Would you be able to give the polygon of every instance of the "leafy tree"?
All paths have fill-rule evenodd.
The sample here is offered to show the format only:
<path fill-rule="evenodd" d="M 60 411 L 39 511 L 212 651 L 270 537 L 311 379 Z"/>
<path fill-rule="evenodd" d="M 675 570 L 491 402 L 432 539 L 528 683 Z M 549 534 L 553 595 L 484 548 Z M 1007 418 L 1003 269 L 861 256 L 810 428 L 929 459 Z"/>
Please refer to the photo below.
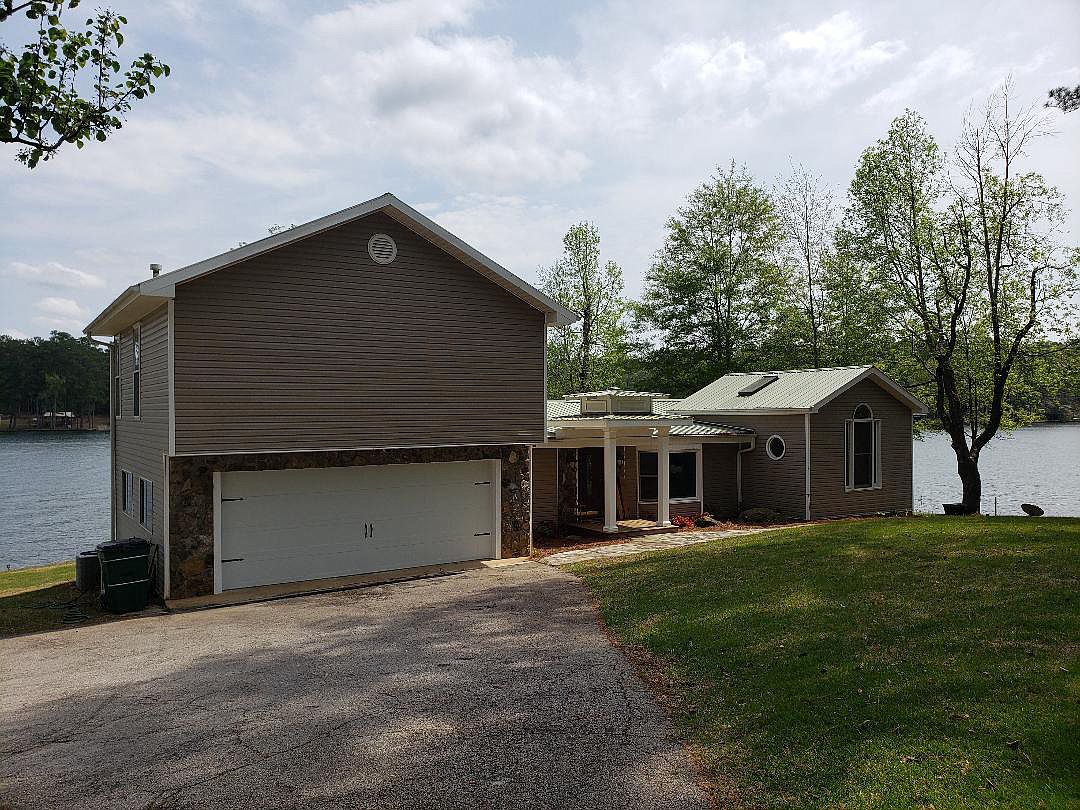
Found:
<path fill-rule="evenodd" d="M 680 356 L 698 387 L 729 371 L 743 369 L 760 358 L 763 339 L 774 327 L 791 294 L 791 279 L 779 261 L 784 232 L 770 194 L 755 184 L 747 170 L 732 163 L 727 170 L 721 170 L 691 193 L 686 202 L 668 222 L 666 240 L 646 275 L 643 298 L 636 310 L 638 324 L 651 331 L 666 353 Z"/>
<path fill-rule="evenodd" d="M 795 165 L 780 182 L 774 196 L 778 218 L 783 234 L 785 259 L 798 269 L 799 282 L 796 288 L 802 319 L 805 323 L 809 339 L 810 359 L 814 367 L 821 367 L 826 353 L 826 287 L 823 279 L 824 267 L 830 252 L 836 214 L 832 194 L 821 178 L 800 165 Z"/>
<path fill-rule="evenodd" d="M 63 144 L 73 143 L 80 149 L 90 140 L 105 141 L 109 134 L 122 126 L 122 118 L 135 102 L 156 91 L 154 80 L 169 75 L 170 67 L 149 53 L 138 56 L 124 73 L 115 53 L 124 43 L 122 29 L 128 19 L 108 9 L 99 9 L 81 26 L 67 27 L 63 16 L 78 6 L 80 0 L 0 0 L 0 23 L 8 22 L 22 14 L 36 29 L 34 39 L 16 52 L 0 41 L 0 141 L 22 146 L 15 157 L 30 168 L 54 156 Z"/>
<path fill-rule="evenodd" d="M 1073 87 L 1058 87 L 1048 91 L 1049 100 L 1045 106 L 1050 107 L 1055 107 L 1066 113 L 1075 111 L 1080 109 L 1080 85 Z"/>
<path fill-rule="evenodd" d="M 871 273 L 867 290 L 889 317 L 892 333 L 882 339 L 910 344 L 910 352 L 898 359 L 900 377 L 916 381 L 951 440 L 962 485 L 964 512 L 976 513 L 981 507 L 980 452 L 1000 429 L 1021 426 L 1035 417 L 1020 389 L 1035 368 L 1026 361 L 1028 351 L 1055 329 L 1059 335 L 1076 323 L 1069 299 L 1077 290 L 1078 253 L 1059 244 L 1066 218 L 1059 193 L 1035 173 L 1018 171 L 1028 143 L 1042 132 L 1042 120 L 1031 111 L 1010 108 L 1008 84 L 990 99 L 981 115 L 968 117 L 952 161 L 947 161 L 919 114 L 910 111 L 894 120 L 887 136 L 864 152 L 851 187 L 846 226 L 854 236 L 852 245 Z"/>
<path fill-rule="evenodd" d="M 549 396 L 559 396 L 574 391 L 587 391 L 621 383 L 626 361 L 626 332 L 624 319 L 627 309 L 621 268 L 613 261 L 600 262 L 600 235 L 594 223 L 582 222 L 570 228 L 563 239 L 563 256 L 551 266 L 541 271 L 542 288 L 547 294 L 581 316 L 581 320 L 570 326 L 551 330 L 547 345 L 548 358 Z"/>
<path fill-rule="evenodd" d="M 107 352 L 88 338 L 77 338 L 62 332 L 53 332 L 49 338 L 16 339 L 0 334 L 0 412 L 8 414 L 9 427 L 14 427 L 16 416 L 41 413 L 46 410 L 72 411 L 82 417 L 106 414 L 109 400 L 109 358 Z"/>

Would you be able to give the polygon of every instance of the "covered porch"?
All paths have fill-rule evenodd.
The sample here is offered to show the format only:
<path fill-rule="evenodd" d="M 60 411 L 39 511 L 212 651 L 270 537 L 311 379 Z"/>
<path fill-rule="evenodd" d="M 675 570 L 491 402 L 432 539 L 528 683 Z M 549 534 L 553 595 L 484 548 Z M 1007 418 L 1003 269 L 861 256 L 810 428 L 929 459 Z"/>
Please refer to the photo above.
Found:
<path fill-rule="evenodd" d="M 634 536 L 676 531 L 672 518 L 679 515 L 696 516 L 706 511 L 706 487 L 714 497 L 719 489 L 733 494 L 737 484 L 737 449 L 753 444 L 752 430 L 701 422 L 673 411 L 678 402 L 663 395 L 616 390 L 573 395 L 549 402 L 547 440 L 534 448 L 534 474 L 533 523 L 536 536 L 556 536 L 566 532 L 598 536 Z M 731 511 L 726 498 L 711 497 L 715 508 Z M 729 448 L 718 456 L 713 450 L 719 444 Z M 708 476 L 704 466 L 708 455 Z"/>

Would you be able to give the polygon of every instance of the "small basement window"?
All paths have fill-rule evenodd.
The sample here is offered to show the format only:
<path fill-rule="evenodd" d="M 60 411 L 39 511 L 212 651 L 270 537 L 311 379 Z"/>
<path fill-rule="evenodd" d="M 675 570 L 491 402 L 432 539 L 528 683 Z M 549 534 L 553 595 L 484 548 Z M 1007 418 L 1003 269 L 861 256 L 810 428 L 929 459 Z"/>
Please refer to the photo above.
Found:
<path fill-rule="evenodd" d="M 153 518 L 153 482 L 144 478 L 140 478 L 140 498 L 139 521 L 143 527 L 152 530 Z"/>
<path fill-rule="evenodd" d="M 766 443 L 766 451 L 769 457 L 774 460 L 779 460 L 783 458 L 786 453 L 786 444 L 784 440 L 781 436 L 775 434 L 770 436 Z"/>

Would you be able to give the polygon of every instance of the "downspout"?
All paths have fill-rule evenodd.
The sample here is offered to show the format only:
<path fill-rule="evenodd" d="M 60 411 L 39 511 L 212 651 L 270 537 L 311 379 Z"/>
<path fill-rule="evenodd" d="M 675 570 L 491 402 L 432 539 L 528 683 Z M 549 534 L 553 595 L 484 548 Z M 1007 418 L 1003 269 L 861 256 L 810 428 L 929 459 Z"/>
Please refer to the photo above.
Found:
<path fill-rule="evenodd" d="M 742 477 L 742 455 L 755 449 L 756 445 L 756 436 L 750 439 L 747 447 L 737 450 L 737 494 L 738 508 L 741 513 L 743 504 Z"/>
<path fill-rule="evenodd" d="M 120 372 L 112 365 L 119 362 L 119 350 L 115 338 L 108 342 L 98 340 L 90 335 L 86 335 L 93 343 L 109 348 L 109 364 L 110 376 L 108 381 L 109 393 L 110 461 L 110 535 L 109 540 L 116 540 L 115 489 L 116 477 L 115 472 L 116 444 L 116 426 L 115 422 L 116 404 L 113 400 L 115 394 L 114 387 L 114 378 Z"/>
<path fill-rule="evenodd" d="M 808 522 L 811 518 L 811 444 L 810 421 L 810 414 L 808 411 L 804 416 L 805 442 L 805 518 Z"/>

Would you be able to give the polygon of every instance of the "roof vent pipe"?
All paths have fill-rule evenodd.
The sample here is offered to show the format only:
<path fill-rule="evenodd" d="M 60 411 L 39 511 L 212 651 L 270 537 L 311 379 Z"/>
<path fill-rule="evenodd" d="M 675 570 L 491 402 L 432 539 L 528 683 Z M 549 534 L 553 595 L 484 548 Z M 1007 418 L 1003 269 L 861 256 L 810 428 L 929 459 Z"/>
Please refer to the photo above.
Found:
<path fill-rule="evenodd" d="M 160 264 L 156 263 L 152 263 L 150 266 L 151 273 L 154 278 L 158 277 L 162 269 Z"/>

